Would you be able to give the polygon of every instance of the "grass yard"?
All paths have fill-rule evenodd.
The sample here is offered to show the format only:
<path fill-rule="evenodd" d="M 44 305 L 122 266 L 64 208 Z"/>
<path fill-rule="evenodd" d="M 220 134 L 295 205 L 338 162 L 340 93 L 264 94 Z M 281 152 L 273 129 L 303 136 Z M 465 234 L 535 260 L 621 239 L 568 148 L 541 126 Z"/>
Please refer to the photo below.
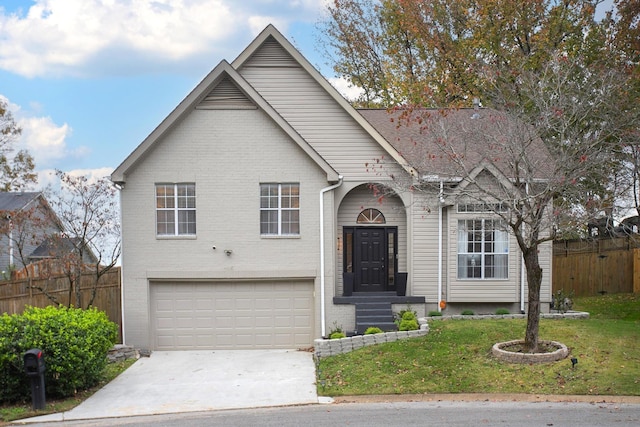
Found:
<path fill-rule="evenodd" d="M 75 396 L 64 399 L 46 399 L 46 408 L 42 410 L 33 410 L 31 401 L 9 405 L 0 405 L 0 426 L 5 426 L 11 421 L 54 413 L 64 412 L 70 410 L 81 403 L 133 364 L 135 360 L 131 359 L 122 362 L 110 363 L 106 366 L 102 381 L 96 386 L 88 390 L 79 393 Z"/>
<path fill-rule="evenodd" d="M 350 353 L 321 359 L 318 366 L 318 394 L 326 396 L 377 394 L 468 393 L 511 393 L 605 395 L 640 395 L 640 294 L 623 294 L 574 299 L 574 309 L 591 312 L 589 320 L 540 320 L 540 339 L 560 341 L 569 347 L 571 357 L 578 357 L 578 363 L 574 369 L 569 359 L 548 364 L 532 365 L 509 364 L 497 361 L 490 354 L 492 345 L 498 342 L 524 338 L 526 320 L 435 320 L 430 323 L 430 333 L 423 337 L 367 347 Z"/>

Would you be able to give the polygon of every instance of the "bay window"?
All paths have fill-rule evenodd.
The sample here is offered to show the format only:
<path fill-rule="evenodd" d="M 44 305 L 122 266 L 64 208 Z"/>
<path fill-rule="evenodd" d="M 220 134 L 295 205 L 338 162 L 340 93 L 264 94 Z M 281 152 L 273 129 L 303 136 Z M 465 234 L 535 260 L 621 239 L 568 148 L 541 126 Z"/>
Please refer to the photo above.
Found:
<path fill-rule="evenodd" d="M 458 220 L 458 279 L 508 279 L 508 233 L 503 222 L 496 219 L 472 219 L 470 220 Z"/>

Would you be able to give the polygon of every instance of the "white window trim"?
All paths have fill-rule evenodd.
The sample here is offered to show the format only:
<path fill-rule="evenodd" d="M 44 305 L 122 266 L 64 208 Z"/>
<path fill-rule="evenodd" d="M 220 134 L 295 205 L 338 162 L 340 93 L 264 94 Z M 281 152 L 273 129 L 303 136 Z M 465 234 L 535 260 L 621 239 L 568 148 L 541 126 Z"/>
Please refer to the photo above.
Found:
<path fill-rule="evenodd" d="M 282 232 L 282 212 L 287 211 L 298 211 L 298 228 L 300 228 L 300 207 L 294 208 L 282 208 L 282 185 L 294 185 L 298 187 L 298 199 L 300 196 L 299 190 L 300 188 L 300 184 L 295 182 L 271 183 L 264 182 L 266 183 L 260 183 L 260 187 L 266 185 L 277 186 L 278 190 L 278 197 L 277 195 L 278 205 L 276 208 L 264 208 L 260 207 L 260 212 L 265 211 L 277 211 L 277 229 L 278 227 L 277 233 L 260 233 L 260 236 L 264 238 L 299 238 L 301 234 L 300 232 L 296 233 L 288 233 L 286 234 Z M 259 227 L 262 227 L 261 223 Z"/>
<path fill-rule="evenodd" d="M 156 230 L 156 237 L 160 239 L 183 238 L 196 238 L 197 228 L 196 226 L 196 233 L 179 233 L 179 212 L 188 211 L 192 211 L 196 212 L 197 203 L 195 208 L 180 208 L 178 201 L 178 188 L 181 186 L 195 186 L 195 183 L 157 183 L 154 185 L 156 202 L 157 204 L 157 190 L 158 186 L 173 186 L 174 192 L 173 196 L 174 202 L 174 208 L 158 208 L 156 204 L 156 218 L 155 222 Z M 172 234 L 158 234 L 157 214 L 159 211 L 168 212 L 173 212 L 174 222 L 174 229 Z M 197 192 L 195 196 L 197 202 Z M 196 222 L 197 220 L 197 213 L 196 215 Z"/>
<path fill-rule="evenodd" d="M 509 264 L 510 242 L 510 234 L 505 230 L 506 238 L 504 244 L 507 251 L 505 252 L 495 252 L 495 239 L 494 242 L 494 252 L 485 252 L 485 221 L 492 221 L 500 223 L 503 221 L 496 218 L 468 218 L 466 219 L 460 218 L 457 220 L 458 228 L 458 236 L 456 239 L 456 278 L 460 281 L 509 281 Z M 479 252 L 460 251 L 459 247 L 460 241 L 459 233 L 460 221 L 477 221 L 482 220 L 481 239 L 481 246 L 482 250 Z M 506 277 L 485 277 L 486 267 L 484 264 L 485 256 L 488 255 L 506 255 L 507 268 L 506 269 Z M 459 262 L 459 255 L 479 255 L 481 266 L 481 277 L 460 277 L 459 273 L 460 269 Z M 494 227 L 492 230 L 500 230 Z"/>

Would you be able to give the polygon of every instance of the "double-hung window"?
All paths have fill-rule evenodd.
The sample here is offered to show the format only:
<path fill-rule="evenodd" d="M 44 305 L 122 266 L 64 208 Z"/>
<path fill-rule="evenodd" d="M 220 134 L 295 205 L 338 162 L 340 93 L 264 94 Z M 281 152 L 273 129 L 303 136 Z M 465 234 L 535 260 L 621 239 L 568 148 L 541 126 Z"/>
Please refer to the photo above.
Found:
<path fill-rule="evenodd" d="M 260 185 L 260 235 L 288 236 L 300 234 L 300 202 L 299 184 L 295 183 L 266 183 Z"/>
<path fill-rule="evenodd" d="M 508 233 L 503 222 L 496 219 L 472 219 L 458 221 L 458 279 L 508 279 Z"/>
<path fill-rule="evenodd" d="M 181 183 L 179 184 L 156 184 L 156 230 L 157 236 L 195 236 L 196 232 L 196 203 L 195 184 L 191 183 Z"/>

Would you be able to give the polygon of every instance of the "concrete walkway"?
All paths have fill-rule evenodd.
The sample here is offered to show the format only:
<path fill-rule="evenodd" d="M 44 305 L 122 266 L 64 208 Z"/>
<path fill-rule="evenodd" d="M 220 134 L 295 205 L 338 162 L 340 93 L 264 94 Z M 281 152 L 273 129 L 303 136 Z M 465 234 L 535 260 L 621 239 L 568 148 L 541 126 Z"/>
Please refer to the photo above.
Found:
<path fill-rule="evenodd" d="M 191 351 L 153 352 L 149 358 L 141 358 L 122 374 L 77 407 L 67 412 L 42 416 L 21 420 L 20 423 L 28 423 L 105 418 L 244 408 L 310 404 L 318 404 L 315 382 L 315 368 L 312 353 L 293 350 L 242 350 L 212 351 Z"/>

